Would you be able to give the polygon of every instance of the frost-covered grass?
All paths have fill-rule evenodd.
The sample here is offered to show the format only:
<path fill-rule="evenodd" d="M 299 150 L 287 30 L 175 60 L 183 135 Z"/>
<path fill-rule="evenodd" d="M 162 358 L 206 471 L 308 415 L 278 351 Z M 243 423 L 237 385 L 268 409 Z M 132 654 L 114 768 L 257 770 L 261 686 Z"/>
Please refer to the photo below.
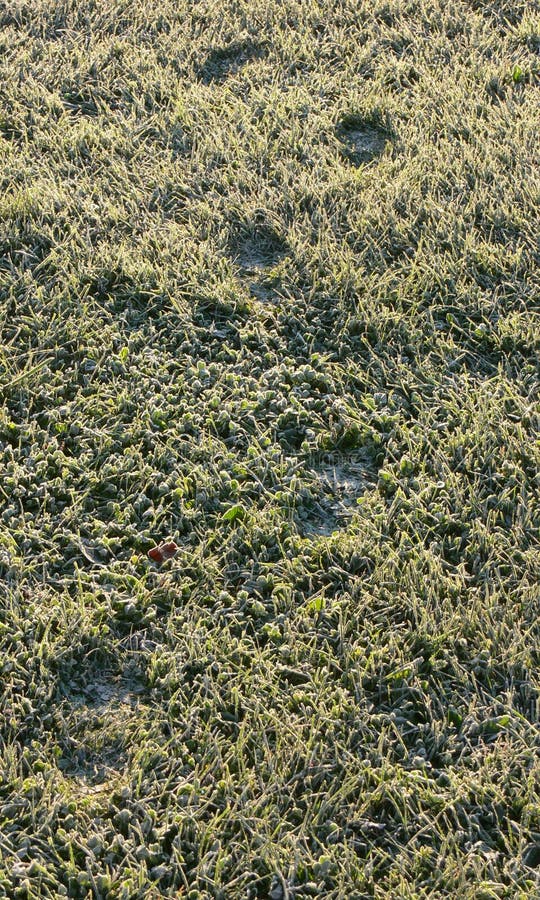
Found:
<path fill-rule="evenodd" d="M 538 897 L 540 856 L 539 621 L 540 546 L 539 403 L 540 17 L 536 3 L 522 0 L 335 0 L 155 0 L 12 0 L 0 3 L 0 674 L 0 896 L 36 898 L 287 898 L 531 900 Z M 176 557 L 157 567 L 146 551 L 167 538 L 180 545 Z"/>

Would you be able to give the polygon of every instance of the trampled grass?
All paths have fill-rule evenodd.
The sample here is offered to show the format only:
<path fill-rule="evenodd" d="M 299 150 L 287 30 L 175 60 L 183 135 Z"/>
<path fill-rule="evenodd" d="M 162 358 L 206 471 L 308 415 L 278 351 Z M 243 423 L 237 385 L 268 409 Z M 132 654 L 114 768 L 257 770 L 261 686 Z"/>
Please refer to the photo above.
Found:
<path fill-rule="evenodd" d="M 12 0 L 0 3 L 0 394 L 0 716 L 0 896 L 36 898 L 379 898 L 538 898 L 540 888 L 539 707 L 540 444 L 539 431 L 540 16 L 536 2 L 498 0 L 305 0 L 155 0 Z M 159 567 L 147 557 L 150 547 L 174 539 L 180 552 Z"/>

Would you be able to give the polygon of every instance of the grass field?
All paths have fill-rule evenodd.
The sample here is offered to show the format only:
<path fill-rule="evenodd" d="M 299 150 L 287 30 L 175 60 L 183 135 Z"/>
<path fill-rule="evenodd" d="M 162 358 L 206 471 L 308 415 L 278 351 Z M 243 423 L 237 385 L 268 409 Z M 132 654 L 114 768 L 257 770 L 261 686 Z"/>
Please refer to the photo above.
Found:
<path fill-rule="evenodd" d="M 155 0 L 1 0 L 0 10 L 0 896 L 10 898 L 267 898 L 535 900 L 540 896 L 540 253 L 540 11 L 533 0 Z M 178 554 L 160 566 L 147 553 L 164 539 L 177 541 Z"/>

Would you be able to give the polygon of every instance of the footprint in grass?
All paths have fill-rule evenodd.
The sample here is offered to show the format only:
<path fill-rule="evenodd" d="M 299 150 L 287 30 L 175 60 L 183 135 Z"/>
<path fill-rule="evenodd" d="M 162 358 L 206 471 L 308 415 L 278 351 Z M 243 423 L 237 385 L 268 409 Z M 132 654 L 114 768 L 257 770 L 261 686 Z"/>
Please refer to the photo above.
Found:
<path fill-rule="evenodd" d="M 276 266 L 286 255 L 287 249 L 285 242 L 270 229 L 259 229 L 250 234 L 244 235 L 233 243 L 231 255 L 235 261 L 246 273 L 259 274 Z"/>
<path fill-rule="evenodd" d="M 377 483 L 377 472 L 369 455 L 360 450 L 349 453 L 330 453 L 321 459 L 317 467 L 309 472 L 312 487 L 311 494 L 306 497 L 306 503 L 297 510 L 299 528 L 305 536 L 329 536 L 337 530 L 346 528 L 351 521 L 358 506 L 359 499 Z"/>
<path fill-rule="evenodd" d="M 66 733 L 60 740 L 62 753 L 58 760 L 58 767 L 70 784 L 70 789 L 92 792 L 120 779 L 127 770 L 129 752 L 125 737 L 130 722 L 144 709 L 146 688 L 138 666 L 130 662 L 120 671 L 111 668 L 103 661 L 88 656 L 81 663 L 71 678 L 62 682 L 60 687 L 62 700 L 61 712 L 66 725 Z"/>
<path fill-rule="evenodd" d="M 342 144 L 342 152 L 344 157 L 355 166 L 359 166 L 368 162 L 381 155 L 388 141 L 388 134 L 380 127 L 354 116 L 343 118 L 338 129 L 338 136 Z"/>
<path fill-rule="evenodd" d="M 264 45 L 249 41 L 236 41 L 228 46 L 214 48 L 209 52 L 203 63 L 198 70 L 197 74 L 205 84 L 219 84 L 223 82 L 229 77 L 236 74 L 250 62 L 264 55 Z"/>
<path fill-rule="evenodd" d="M 287 245 L 272 228 L 264 227 L 256 227 L 253 231 L 241 234 L 232 241 L 230 252 L 231 257 L 241 270 L 241 275 L 248 283 L 249 291 L 252 297 L 263 303 L 269 303 L 276 299 L 276 293 L 269 282 L 268 273 L 284 259 L 288 250 Z"/>

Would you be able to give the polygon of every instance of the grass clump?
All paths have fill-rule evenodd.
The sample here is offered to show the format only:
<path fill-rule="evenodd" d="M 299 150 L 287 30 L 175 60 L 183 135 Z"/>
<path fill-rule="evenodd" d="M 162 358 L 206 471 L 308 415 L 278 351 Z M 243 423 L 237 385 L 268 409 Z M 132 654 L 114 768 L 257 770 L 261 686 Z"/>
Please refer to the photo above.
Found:
<path fill-rule="evenodd" d="M 538 16 L 532 3 L 345 2 L 48 3 L 29 1 L 0 6 L 1 257 L 0 262 L 0 579 L 0 894 L 33 898 L 343 898 L 537 898 L 540 846 L 538 702 L 539 443 L 538 114 Z M 154 547 L 175 546 L 174 556 L 157 566 L 146 554 Z"/>

